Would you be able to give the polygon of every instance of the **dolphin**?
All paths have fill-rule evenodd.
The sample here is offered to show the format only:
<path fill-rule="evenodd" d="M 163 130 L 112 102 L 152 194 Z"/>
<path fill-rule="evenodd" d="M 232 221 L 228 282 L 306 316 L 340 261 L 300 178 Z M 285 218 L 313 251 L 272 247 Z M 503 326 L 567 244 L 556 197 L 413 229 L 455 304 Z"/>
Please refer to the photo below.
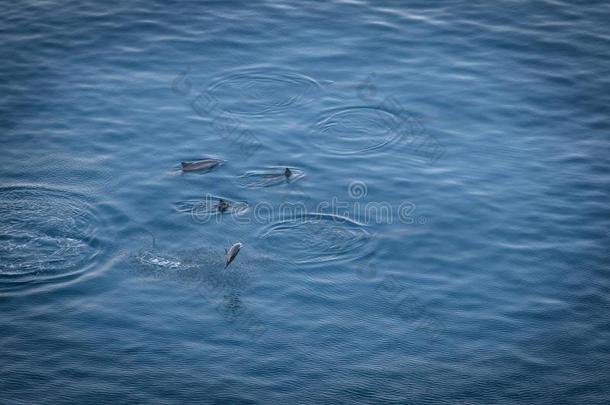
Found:
<path fill-rule="evenodd" d="M 195 171 L 204 170 L 209 170 L 213 168 L 222 163 L 222 160 L 216 159 L 203 159 L 203 160 L 192 162 L 181 162 L 181 168 L 183 172 Z"/>
<path fill-rule="evenodd" d="M 242 246 L 242 244 L 238 242 L 238 243 L 233 244 L 228 250 L 225 250 L 226 254 L 225 255 L 225 269 L 230 265 L 235 258 L 239 252 Z"/>
<path fill-rule="evenodd" d="M 223 212 L 229 208 L 229 204 L 225 201 L 222 199 L 220 199 L 217 206 L 218 210 L 222 213 Z"/>

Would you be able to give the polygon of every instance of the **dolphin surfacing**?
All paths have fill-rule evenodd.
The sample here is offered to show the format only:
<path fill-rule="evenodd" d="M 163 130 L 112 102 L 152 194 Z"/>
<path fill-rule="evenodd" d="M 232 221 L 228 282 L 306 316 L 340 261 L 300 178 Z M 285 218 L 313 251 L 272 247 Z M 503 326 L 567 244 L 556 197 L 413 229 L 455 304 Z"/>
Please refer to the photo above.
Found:
<path fill-rule="evenodd" d="M 230 265 L 235 258 L 239 252 L 242 246 L 243 245 L 239 242 L 234 244 L 226 251 L 225 260 L 225 269 Z"/>
<path fill-rule="evenodd" d="M 224 161 L 217 159 L 203 159 L 203 160 L 192 162 L 181 162 L 181 170 L 184 172 L 196 171 L 205 170 L 210 170 L 222 163 Z"/>

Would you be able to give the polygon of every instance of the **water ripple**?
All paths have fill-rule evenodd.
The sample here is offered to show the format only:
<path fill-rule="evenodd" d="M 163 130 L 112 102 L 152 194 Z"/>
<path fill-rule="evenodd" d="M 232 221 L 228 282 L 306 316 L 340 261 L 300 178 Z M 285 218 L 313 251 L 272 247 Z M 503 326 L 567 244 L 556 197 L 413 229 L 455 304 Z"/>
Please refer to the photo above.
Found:
<path fill-rule="evenodd" d="M 234 72 L 214 79 L 208 88 L 208 92 L 217 100 L 220 109 L 225 112 L 237 115 L 255 116 L 263 114 L 273 114 L 282 112 L 289 108 L 303 105 L 311 101 L 321 87 L 319 83 L 313 79 L 304 75 L 291 72 L 253 69 Z"/>
<path fill-rule="evenodd" d="M 48 284 L 59 284 L 79 277 L 97 264 L 101 251 L 101 244 L 96 235 L 99 219 L 99 215 L 83 196 L 64 191 L 32 187 L 7 187 L 0 190 L 0 295 L 8 295 L 16 292 L 21 293 Z"/>
<path fill-rule="evenodd" d="M 269 247 L 275 251 L 288 262 L 303 265 L 318 264 L 337 261 L 351 261 L 363 257 L 372 252 L 372 238 L 369 232 L 365 230 L 363 225 L 344 217 L 329 214 L 311 213 L 305 215 L 287 219 L 271 224 L 261 233 L 260 237 L 269 242 Z"/>
<path fill-rule="evenodd" d="M 367 153 L 384 147 L 397 141 L 400 137 L 402 120 L 396 115 L 389 111 L 375 107 L 349 107 L 330 111 L 323 115 L 314 126 L 313 133 L 314 143 L 321 148 L 333 154 L 342 155 L 350 155 Z"/>

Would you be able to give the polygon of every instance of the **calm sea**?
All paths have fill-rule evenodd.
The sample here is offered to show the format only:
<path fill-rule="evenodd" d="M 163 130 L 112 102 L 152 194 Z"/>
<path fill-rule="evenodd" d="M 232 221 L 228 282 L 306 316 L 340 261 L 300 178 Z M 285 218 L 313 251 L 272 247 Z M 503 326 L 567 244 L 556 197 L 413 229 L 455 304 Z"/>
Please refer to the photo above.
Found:
<path fill-rule="evenodd" d="M 156 1 L 3 1 L 0 24 L 0 404 L 112 403 L 275 404 L 369 403 L 374 404 L 604 404 L 610 402 L 610 200 L 610 6 L 609 2 L 523 1 Z M 181 172 L 180 164 L 205 159 L 222 161 L 209 171 Z M 225 270 L 225 250 L 239 241 L 244 247 Z"/>

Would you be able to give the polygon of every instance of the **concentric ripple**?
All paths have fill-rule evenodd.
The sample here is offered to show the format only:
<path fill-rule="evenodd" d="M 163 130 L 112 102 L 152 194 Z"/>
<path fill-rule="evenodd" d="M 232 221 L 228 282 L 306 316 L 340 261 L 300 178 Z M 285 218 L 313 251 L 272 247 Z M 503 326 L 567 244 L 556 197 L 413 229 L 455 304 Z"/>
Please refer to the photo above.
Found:
<path fill-rule="evenodd" d="M 238 115 L 255 115 L 279 113 L 289 108 L 303 105 L 311 101 L 321 88 L 320 84 L 312 78 L 297 73 L 278 71 L 256 70 L 247 70 L 229 74 L 215 79 L 208 88 L 208 92 L 215 100 L 222 111 Z"/>
<path fill-rule="evenodd" d="M 315 125 L 312 134 L 315 144 L 326 151 L 340 155 L 360 154 L 374 151 L 396 142 L 401 136 L 402 126 L 400 117 L 386 110 L 375 107 L 351 107 L 331 111 L 324 115 Z"/>
<path fill-rule="evenodd" d="M 77 278 L 91 269 L 97 264 L 101 250 L 101 243 L 96 237 L 99 217 L 93 208 L 84 197 L 70 192 L 32 187 L 0 188 L 0 295 L 8 295 L 14 293 L 22 293 L 52 284 L 58 285 Z"/>
<path fill-rule="evenodd" d="M 283 184 L 295 182 L 303 178 L 305 175 L 304 171 L 293 167 L 287 168 L 292 172 L 288 178 L 284 173 L 286 167 L 271 167 L 266 169 L 249 171 L 240 177 L 239 180 L 240 185 L 247 188 L 261 188 L 277 186 Z"/>
<path fill-rule="evenodd" d="M 246 201 L 238 201 L 224 197 L 212 195 L 206 195 L 201 199 L 197 199 L 181 201 L 174 204 L 176 211 L 182 213 L 189 214 L 196 222 L 206 222 L 216 217 L 223 215 L 241 215 L 246 213 L 249 207 Z M 223 209 L 219 208 L 222 200 L 228 205 Z"/>
<path fill-rule="evenodd" d="M 327 214 L 310 213 L 305 215 L 276 222 L 265 229 L 260 237 L 269 242 L 269 248 L 275 250 L 279 257 L 283 257 L 288 262 L 303 265 L 309 265 L 340 261 L 349 261 L 361 258 L 372 252 L 373 248 L 371 235 L 365 230 L 363 225 L 344 217 Z"/>

